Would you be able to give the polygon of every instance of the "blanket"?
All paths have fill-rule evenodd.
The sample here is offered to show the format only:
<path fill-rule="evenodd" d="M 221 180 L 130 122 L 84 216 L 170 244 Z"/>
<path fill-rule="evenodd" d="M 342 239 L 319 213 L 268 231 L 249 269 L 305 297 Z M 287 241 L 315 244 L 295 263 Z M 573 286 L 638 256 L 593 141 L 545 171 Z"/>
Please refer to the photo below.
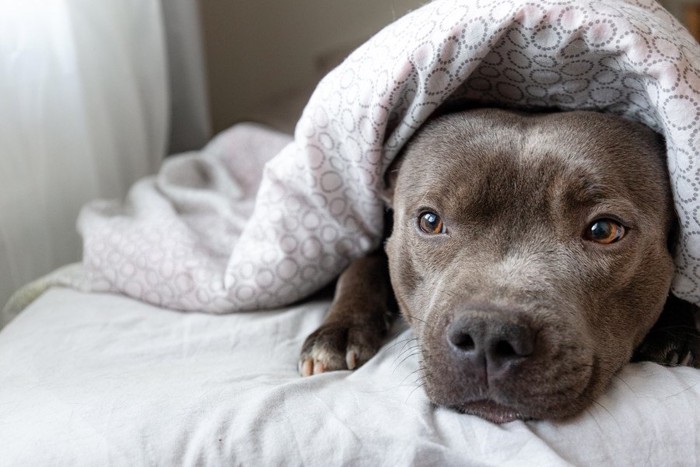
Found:
<path fill-rule="evenodd" d="M 682 26 L 656 2 L 648 0 L 437 0 L 403 17 L 374 36 L 321 81 L 307 105 L 291 139 L 251 127 L 232 129 L 238 136 L 217 139 L 199 155 L 180 156 L 165 162 L 159 175 L 136 184 L 124 202 L 99 201 L 86 206 L 78 221 L 84 240 L 84 261 L 89 289 L 122 293 L 167 308 L 218 313 L 279 307 L 307 296 L 332 280 L 352 260 L 378 247 L 382 235 L 383 207 L 379 195 L 383 185 L 383 173 L 405 143 L 438 107 L 457 102 L 531 109 L 584 109 L 613 113 L 645 124 L 665 135 L 671 181 L 681 229 L 673 291 L 680 297 L 700 305 L 700 233 L 698 189 L 700 170 L 696 153 L 700 131 L 700 47 Z"/>

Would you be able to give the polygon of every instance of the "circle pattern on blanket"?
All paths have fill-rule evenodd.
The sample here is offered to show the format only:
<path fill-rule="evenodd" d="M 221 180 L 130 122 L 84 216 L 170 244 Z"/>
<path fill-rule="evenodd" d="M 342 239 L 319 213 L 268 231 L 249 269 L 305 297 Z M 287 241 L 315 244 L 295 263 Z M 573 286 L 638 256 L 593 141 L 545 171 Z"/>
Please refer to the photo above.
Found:
<path fill-rule="evenodd" d="M 91 266 L 96 285 L 170 307 L 218 312 L 267 308 L 291 303 L 320 288 L 346 267 L 349 261 L 378 246 L 382 231 L 383 207 L 381 200 L 383 173 L 404 144 L 440 105 L 458 101 L 523 108 L 586 109 L 614 113 L 645 124 L 666 135 L 670 172 L 681 229 L 674 291 L 680 297 L 700 304 L 700 231 L 698 189 L 700 169 L 696 163 L 700 85 L 700 46 L 667 12 L 652 0 L 538 0 L 436 0 L 391 24 L 361 47 L 319 84 L 297 127 L 295 140 L 267 165 L 250 218 L 242 231 L 223 228 L 234 188 L 193 195 L 190 206 L 208 212 L 189 218 L 176 211 L 152 214 L 156 221 L 134 216 L 112 216 L 108 210 L 86 210 L 81 221 L 86 241 L 86 265 Z M 229 158 L 224 150 L 210 157 L 225 174 L 235 174 L 240 160 Z M 133 258 L 149 258 L 139 267 Z M 207 229 L 207 221 L 222 228 Z M 168 197 L 162 190 L 152 197 Z M 130 202 L 139 204 L 136 194 Z"/>

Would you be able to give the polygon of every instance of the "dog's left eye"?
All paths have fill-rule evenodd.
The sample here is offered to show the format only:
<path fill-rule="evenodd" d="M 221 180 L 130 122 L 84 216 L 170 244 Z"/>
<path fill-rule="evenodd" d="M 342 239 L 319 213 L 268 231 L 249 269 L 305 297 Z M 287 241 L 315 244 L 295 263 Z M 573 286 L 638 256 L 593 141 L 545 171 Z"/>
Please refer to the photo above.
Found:
<path fill-rule="evenodd" d="M 610 219 L 599 219 L 590 224 L 585 233 L 584 238 L 587 240 L 606 245 L 614 243 L 623 238 L 626 233 L 625 227 L 617 221 Z"/>
<path fill-rule="evenodd" d="M 446 234 L 446 228 L 440 216 L 433 212 L 427 211 L 420 214 L 418 221 L 418 225 L 421 231 L 427 234 L 431 235 Z"/>

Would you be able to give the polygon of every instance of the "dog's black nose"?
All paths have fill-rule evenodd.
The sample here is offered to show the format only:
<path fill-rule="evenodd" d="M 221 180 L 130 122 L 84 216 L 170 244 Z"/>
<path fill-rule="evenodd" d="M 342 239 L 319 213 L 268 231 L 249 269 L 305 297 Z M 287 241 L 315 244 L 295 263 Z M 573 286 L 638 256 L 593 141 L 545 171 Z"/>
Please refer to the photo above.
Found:
<path fill-rule="evenodd" d="M 457 317 L 447 328 L 447 339 L 455 357 L 464 364 L 478 372 L 486 371 L 490 377 L 502 376 L 516 364 L 523 361 L 535 351 L 535 334 L 532 329 L 523 318 L 515 317 L 499 311 L 487 311 L 472 314 L 467 313 Z"/>

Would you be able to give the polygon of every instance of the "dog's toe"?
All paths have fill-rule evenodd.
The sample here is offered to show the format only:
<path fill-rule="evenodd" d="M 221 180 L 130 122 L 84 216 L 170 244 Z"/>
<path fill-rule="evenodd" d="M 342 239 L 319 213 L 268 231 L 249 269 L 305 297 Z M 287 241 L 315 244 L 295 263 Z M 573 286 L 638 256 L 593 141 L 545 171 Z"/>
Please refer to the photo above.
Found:
<path fill-rule="evenodd" d="M 299 364 L 299 373 L 303 376 L 309 376 L 323 373 L 329 371 L 341 370 L 346 368 L 341 359 L 336 356 L 320 351 L 316 352 L 312 351 L 302 355 Z"/>
<path fill-rule="evenodd" d="M 348 336 L 345 359 L 347 368 L 353 370 L 364 364 L 376 354 L 381 344 L 381 335 L 376 332 L 369 332 L 366 328 L 356 327 L 351 327 L 348 331 Z"/>
<path fill-rule="evenodd" d="M 371 358 L 377 351 L 380 345 L 381 336 L 367 328 L 334 323 L 329 323 L 322 326 L 307 338 L 302 348 L 299 365 L 299 373 L 303 376 L 308 376 L 336 370 L 354 370 Z"/>

